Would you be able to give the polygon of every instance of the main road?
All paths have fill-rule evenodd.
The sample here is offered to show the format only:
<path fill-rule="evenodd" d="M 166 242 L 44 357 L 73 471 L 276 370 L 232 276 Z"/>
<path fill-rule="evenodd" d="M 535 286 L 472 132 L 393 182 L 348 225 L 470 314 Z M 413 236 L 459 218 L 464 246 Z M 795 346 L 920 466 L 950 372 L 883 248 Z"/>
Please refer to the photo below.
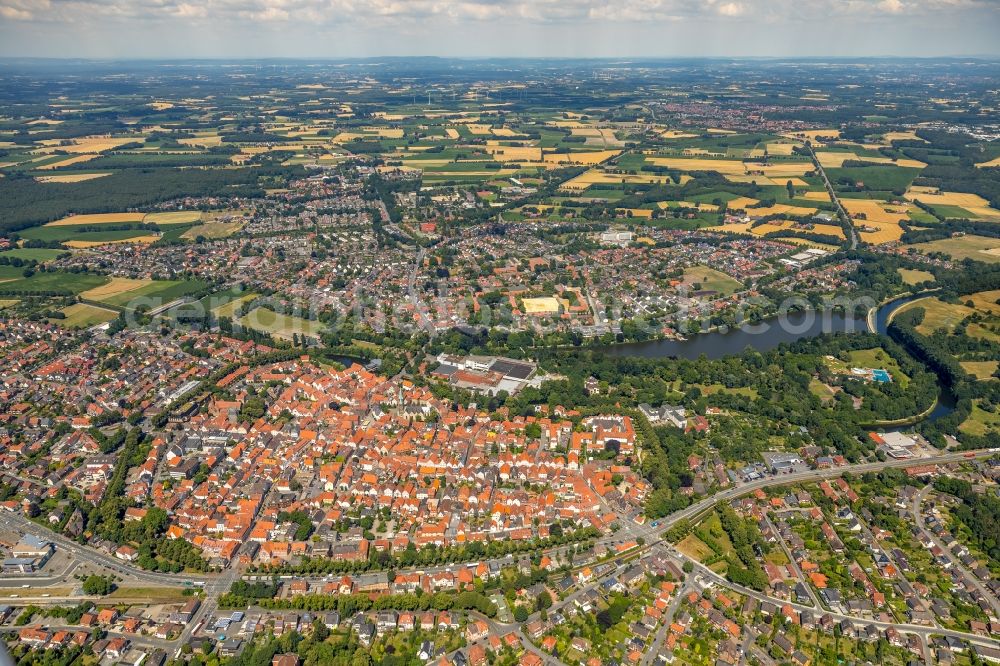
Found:
<path fill-rule="evenodd" d="M 818 159 L 811 143 L 809 146 L 810 153 L 817 171 L 823 179 L 828 193 L 832 202 L 836 205 L 839 219 L 842 225 L 846 226 L 850 235 L 851 249 L 853 250 L 857 249 L 858 243 L 858 236 L 850 217 L 842 205 L 834 190 L 822 165 Z"/>
<path fill-rule="evenodd" d="M 930 464 L 944 464 L 988 457 L 997 453 L 997 449 L 968 452 L 953 452 L 921 458 L 900 460 L 896 459 L 769 476 L 720 491 L 660 520 L 655 524 L 639 525 L 625 520 L 623 530 L 600 537 L 597 542 L 605 545 L 629 538 L 647 540 L 644 549 L 663 539 L 659 536 L 683 520 L 693 520 L 719 503 L 742 497 L 759 489 L 839 477 L 848 474 L 858 474 Z M 90 546 L 82 545 L 59 534 L 47 530 L 18 513 L 0 511 L 0 527 L 21 532 L 44 533 L 44 537 L 81 562 L 111 570 L 141 582 L 163 585 L 209 585 L 221 577 L 229 578 L 229 569 L 222 575 L 215 573 L 193 574 L 174 574 L 147 571 Z M 45 578 L 31 578 L 35 581 L 50 580 Z M 18 580 L 30 578 L 19 575 Z"/>

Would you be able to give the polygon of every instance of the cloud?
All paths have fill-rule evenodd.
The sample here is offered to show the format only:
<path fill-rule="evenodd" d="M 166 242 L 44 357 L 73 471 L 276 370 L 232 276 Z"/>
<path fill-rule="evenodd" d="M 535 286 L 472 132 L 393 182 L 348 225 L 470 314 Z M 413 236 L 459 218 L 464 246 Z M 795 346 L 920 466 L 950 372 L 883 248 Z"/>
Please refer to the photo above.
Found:
<path fill-rule="evenodd" d="M 225 56 L 268 54 L 316 56 L 391 55 L 569 55 L 574 56 L 629 55 L 814 55 L 907 54 L 912 55 L 997 53 L 1000 49 L 994 35 L 1000 34 L 1000 0 L 278 0 L 0 0 L 0 54 L 11 55 L 147 55 L 198 53 Z M 180 41 L 195 34 L 203 36 L 194 49 Z"/>
<path fill-rule="evenodd" d="M 143 22 L 204 20 L 214 22 L 265 22 L 305 21 L 313 25 L 373 24 L 378 25 L 405 24 L 408 29 L 419 28 L 418 21 L 523 23 L 527 26 L 558 23 L 617 22 L 648 23 L 652 21 L 707 21 L 746 16 L 761 20 L 800 21 L 824 20 L 832 15 L 929 14 L 979 9 L 998 15 L 996 0 L 837 0 L 675 0 L 460 0 L 57 0 L 0 0 L 0 16 L 11 19 L 44 21 L 69 24 L 99 20 L 104 17 Z"/>
<path fill-rule="evenodd" d="M 4 5 L 0 5 L 0 17 L 7 19 L 25 21 L 33 19 L 33 14 L 27 10 L 15 7 Z"/>
<path fill-rule="evenodd" d="M 743 15 L 746 10 L 745 6 L 739 2 L 728 2 L 718 6 L 717 11 L 718 14 L 723 16 L 734 17 Z"/>

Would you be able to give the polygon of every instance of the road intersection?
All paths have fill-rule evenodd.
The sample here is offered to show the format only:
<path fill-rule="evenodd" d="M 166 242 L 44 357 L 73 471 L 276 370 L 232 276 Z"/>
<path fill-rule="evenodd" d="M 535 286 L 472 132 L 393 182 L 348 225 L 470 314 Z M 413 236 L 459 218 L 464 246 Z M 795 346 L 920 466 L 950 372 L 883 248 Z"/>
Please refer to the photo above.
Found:
<path fill-rule="evenodd" d="M 671 617 L 682 595 L 697 585 L 723 587 L 760 601 L 770 601 L 781 606 L 789 604 L 794 610 L 816 612 L 823 609 L 788 602 L 735 584 L 681 553 L 665 541 L 664 534 L 683 521 L 693 521 L 719 504 L 767 488 L 839 477 L 848 474 L 858 474 L 923 465 L 961 462 L 995 455 L 995 450 L 970 452 L 948 452 L 924 458 L 901 460 L 893 459 L 769 476 L 720 491 L 654 523 L 640 524 L 624 520 L 618 530 L 598 538 L 596 542 L 608 547 L 630 540 L 638 542 L 638 546 L 610 560 L 592 561 L 576 567 L 604 565 L 602 574 L 584 583 L 549 609 L 550 614 L 565 608 L 612 576 L 620 574 L 638 558 L 655 548 L 682 562 L 690 562 L 694 572 L 678 591 L 667 617 Z M 179 649 L 217 611 L 219 599 L 242 574 L 235 564 L 220 573 L 192 574 L 172 574 L 146 571 L 90 546 L 85 546 L 57 534 L 46 532 L 45 537 L 62 549 L 79 564 L 87 564 L 117 573 L 126 581 L 164 586 L 203 586 L 204 593 L 201 606 L 177 640 L 157 642 Z M 830 611 L 832 618 L 885 629 L 891 626 L 901 632 L 919 636 L 926 646 L 931 635 L 951 636 L 975 644 L 1000 647 L 1000 641 L 972 634 L 930 626 L 889 623 Z M 512 631 L 549 665 L 561 664 L 557 659 L 540 651 L 523 633 L 521 624 L 489 620 L 490 628 L 503 633 Z M 40 531 L 38 525 L 17 513 L 0 512 L 0 527 L 22 533 Z M 71 566 L 61 574 L 35 578 L 33 588 L 45 589 L 39 582 L 51 584 L 65 583 L 77 566 Z M 651 649 L 661 644 L 666 630 L 661 626 L 651 645 Z M 539 618 L 537 611 L 529 617 L 529 622 Z M 45 599 L 49 604 L 65 599 Z M 6 585 L 5 579 L 0 578 L 0 586 Z M 413 570 L 427 572 L 427 567 Z M 549 551 L 564 550 L 564 546 Z"/>

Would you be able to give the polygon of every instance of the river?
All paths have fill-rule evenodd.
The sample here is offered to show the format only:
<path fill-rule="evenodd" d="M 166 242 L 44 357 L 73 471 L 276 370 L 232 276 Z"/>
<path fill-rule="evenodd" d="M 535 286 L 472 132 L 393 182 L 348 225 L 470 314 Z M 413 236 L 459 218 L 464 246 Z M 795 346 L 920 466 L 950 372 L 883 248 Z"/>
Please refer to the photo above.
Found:
<path fill-rule="evenodd" d="M 712 331 L 699 334 L 685 340 L 661 339 L 652 341 L 611 345 L 601 349 L 612 357 L 637 356 L 647 358 L 672 358 L 695 359 L 702 355 L 712 359 L 740 353 L 749 348 L 762 352 L 770 351 L 781 344 L 826 333 L 869 331 L 867 318 L 850 316 L 841 311 L 796 311 L 767 320 L 760 324 L 727 331 Z M 875 332 L 885 335 L 892 312 L 904 305 L 927 294 L 900 296 L 882 305 L 875 312 Z M 950 390 L 941 384 L 938 402 L 926 419 L 932 421 L 951 413 L 955 408 L 955 399 Z"/>

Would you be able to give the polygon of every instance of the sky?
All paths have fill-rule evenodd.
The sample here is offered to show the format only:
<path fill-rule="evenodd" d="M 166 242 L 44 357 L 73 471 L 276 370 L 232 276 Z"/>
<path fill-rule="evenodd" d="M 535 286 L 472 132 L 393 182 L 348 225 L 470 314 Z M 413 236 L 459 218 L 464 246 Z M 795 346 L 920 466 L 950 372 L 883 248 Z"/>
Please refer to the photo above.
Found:
<path fill-rule="evenodd" d="M 0 0 L 0 56 L 118 58 L 235 58 L 258 57 L 323 58 L 395 56 L 519 57 L 912 56 L 1000 56 L 1000 0 L 365 0 Z"/>

